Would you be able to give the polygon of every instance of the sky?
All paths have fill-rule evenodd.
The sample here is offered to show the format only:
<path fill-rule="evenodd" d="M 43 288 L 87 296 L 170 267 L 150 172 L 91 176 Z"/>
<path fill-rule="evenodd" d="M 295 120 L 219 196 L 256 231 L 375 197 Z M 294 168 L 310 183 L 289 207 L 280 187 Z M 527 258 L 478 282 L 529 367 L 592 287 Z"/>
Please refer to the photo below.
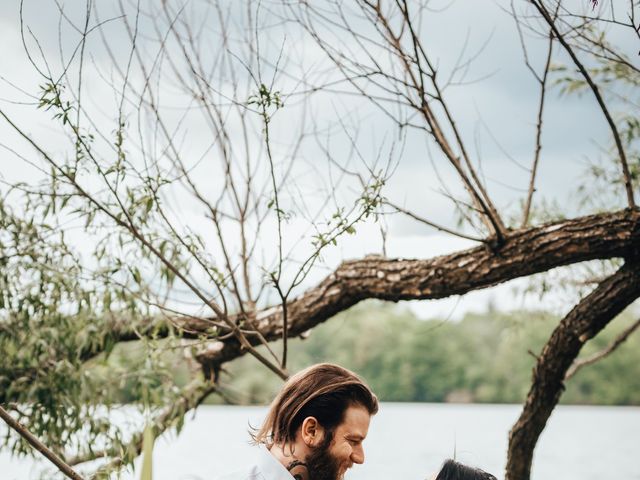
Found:
<path fill-rule="evenodd" d="M 458 229 L 451 202 L 443 193 L 443 186 L 456 196 L 463 191 L 455 174 L 422 132 L 409 132 L 402 138 L 377 107 L 354 96 L 321 91 L 302 103 L 300 76 L 316 81 L 336 77 L 335 69 L 315 43 L 296 23 L 284 22 L 270 11 L 275 2 L 267 2 L 252 13 L 259 32 L 249 32 L 242 24 L 244 12 L 221 1 L 233 39 L 229 48 L 242 81 L 246 48 L 236 41 L 255 33 L 264 60 L 261 75 L 273 79 L 274 89 L 281 92 L 286 105 L 270 121 L 278 174 L 284 175 L 289 157 L 296 153 L 291 175 L 281 199 L 292 211 L 303 203 L 314 212 L 328 198 L 348 208 L 359 197 L 358 182 L 348 176 L 341 181 L 337 163 L 365 175 L 372 165 L 384 169 L 387 157 L 391 166 L 383 193 L 390 201 L 438 224 Z M 465 76 L 454 76 L 455 84 L 444 90 L 448 104 L 492 199 L 500 210 L 514 216 L 526 194 L 533 155 L 539 88 L 525 65 L 509 1 L 429 1 L 421 34 L 442 79 L 447 77 L 458 62 L 473 58 Z M 586 213 L 575 196 L 590 161 L 597 160 L 609 146 L 606 124 L 591 95 L 562 96 L 557 88 L 550 90 L 544 116 L 543 151 L 539 167 L 534 204 L 555 203 L 569 214 Z M 50 113 L 34 108 L 34 98 L 42 81 L 29 62 L 20 37 L 19 0 L 4 0 L 0 5 L 0 108 L 58 158 L 68 155 L 68 142 L 53 124 Z M 320 264 L 300 287 L 298 293 L 322 279 L 343 260 L 384 252 L 381 229 L 385 231 L 387 257 L 427 258 L 475 246 L 472 241 L 449 236 L 399 214 L 357 224 L 355 235 L 345 237 L 324 252 Z M 126 65 L 130 43 L 119 18 L 103 25 L 104 38 L 94 31 L 87 42 L 83 98 L 94 128 L 112 140 L 119 101 L 116 65 Z M 220 163 L 208 161 L 212 151 L 211 131 L 199 112 L 183 109 L 186 98 L 173 83 L 161 89 L 165 119 L 178 133 L 180 152 L 193 163 L 193 175 L 204 190 L 213 194 L 221 185 Z M 79 37 L 52 1 L 24 0 L 24 19 L 26 42 L 37 66 L 44 68 L 40 48 L 53 69 L 60 70 L 59 53 L 69 58 Z M 530 281 L 525 279 L 454 298 L 408 304 L 421 317 L 459 318 L 468 311 L 540 307 L 538 294 L 523 294 Z M 2 155 L 0 178 L 8 183 L 38 179 L 39 171 L 13 155 L 12 150 L 38 160 L 5 122 L 0 120 Z M 224 48 L 213 40 L 220 27 L 215 13 L 204 17 L 200 2 L 186 1 L 175 22 L 186 21 L 203 28 L 194 30 L 205 65 Z M 185 228 L 211 235 L 210 226 L 204 222 L 202 206 L 178 189 L 169 196 L 175 221 Z M 308 255 L 312 230 L 302 210 L 284 225 L 288 246 L 297 260 Z M 150 20 L 141 18 L 138 45 L 151 66 L 158 45 L 149 39 L 157 34 Z M 276 224 L 271 218 L 258 238 L 265 268 L 273 264 Z M 544 305 L 561 313 L 568 310 L 576 298 L 575 292 L 547 295 Z M 253 117 L 254 135 L 248 142 L 248 151 L 265 161 L 259 118 Z M 526 41 L 533 64 L 540 69 L 545 53 L 545 43 L 529 35 Z M 229 114 L 227 126 L 232 135 L 236 161 L 242 159 L 240 121 Z M 79 26 L 86 8 L 84 0 L 65 1 L 65 15 Z M 335 30 L 322 39 L 337 47 L 359 51 L 353 40 Z M 131 116 L 132 137 L 135 124 L 150 146 L 154 137 L 147 118 Z M 212 87 L 220 99 L 231 94 L 236 86 L 228 78 Z M 102 21 L 118 16 L 109 2 L 95 2 Z M 292 149 L 293 141 L 304 131 L 316 131 L 315 140 L 306 137 L 299 152 Z M 638 47 L 632 37 L 613 34 L 626 52 Z M 78 232 L 78 248 L 89 255 L 92 247 Z M 167 62 L 163 62 L 161 81 L 174 77 Z M 567 3 L 588 13 L 588 2 L 577 0 Z M 256 175 L 268 186 L 268 170 L 261 169 Z M 513 2 L 517 11 L 527 13 L 527 2 Z M 127 21 L 135 23 L 135 10 L 126 6 Z M 181 76 L 189 72 L 187 63 L 176 63 Z M 170 53 L 179 53 L 175 45 L 166 40 Z M 220 254 L 219 248 L 211 245 L 212 258 Z M 139 72 L 133 72 L 131 82 L 140 81 Z M 553 62 L 567 62 L 559 52 Z M 354 26 L 367 28 L 361 20 L 354 20 Z M 71 78 L 78 73 L 74 66 L 69 71 Z M 102 151 L 109 158 L 107 140 Z M 162 152 L 157 144 L 148 151 Z M 330 218 L 326 208 L 320 219 Z M 280 62 L 276 73 L 270 65 Z M 115 57 L 109 57 L 105 42 Z M 380 63 L 388 61 L 380 52 Z M 231 226 L 227 235 L 235 235 Z"/>

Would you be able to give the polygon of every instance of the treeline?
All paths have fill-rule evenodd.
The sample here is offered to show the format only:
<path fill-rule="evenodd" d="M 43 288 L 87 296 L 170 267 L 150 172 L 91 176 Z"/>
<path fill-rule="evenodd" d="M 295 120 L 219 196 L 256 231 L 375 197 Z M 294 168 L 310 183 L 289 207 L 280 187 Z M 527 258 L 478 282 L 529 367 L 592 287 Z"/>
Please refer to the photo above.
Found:
<path fill-rule="evenodd" d="M 294 371 L 316 362 L 327 361 L 338 363 L 361 373 L 383 401 L 522 403 L 529 389 L 535 358 L 559 321 L 558 317 L 544 312 L 518 311 L 506 313 L 492 312 L 467 315 L 459 322 L 438 319 L 420 320 L 407 309 L 392 305 L 369 303 L 351 310 L 314 329 L 308 339 L 290 341 L 290 368 Z M 562 398 L 563 403 L 584 404 L 640 405 L 640 332 L 637 332 L 608 357 L 579 371 L 570 381 Z M 264 403 L 270 400 L 281 384 L 248 356 L 231 364 L 227 378 L 229 400 L 240 403 Z M 584 349 L 582 355 L 589 355 L 606 347 L 634 319 L 630 316 L 616 320 Z M 273 348 L 282 348 L 278 343 Z"/>
<path fill-rule="evenodd" d="M 290 371 L 295 371 L 313 363 L 327 361 L 340 364 L 357 372 L 365 378 L 382 401 L 522 403 L 529 388 L 535 358 L 559 320 L 557 316 L 545 312 L 519 311 L 505 313 L 493 312 L 467 315 L 460 321 L 438 319 L 420 320 L 404 307 L 377 303 L 366 303 L 344 313 L 314 329 L 306 339 L 294 339 L 289 342 Z M 633 335 L 610 356 L 581 370 L 568 384 L 562 403 L 582 404 L 640 405 L 640 332 Z M 247 354 L 226 367 L 222 377 L 222 397 L 214 396 L 211 401 L 243 404 L 268 403 L 281 385 L 280 380 Z M 587 356 L 604 348 L 633 321 L 632 315 L 617 320 L 584 348 L 581 356 Z M 140 361 L 140 353 L 119 349 L 109 362 L 132 368 Z M 175 380 L 179 384 L 187 378 L 185 360 L 171 359 Z M 136 401 L 139 394 L 138 386 L 131 382 L 124 390 L 120 401 Z M 271 346 L 276 352 L 283 348 L 279 342 Z"/>

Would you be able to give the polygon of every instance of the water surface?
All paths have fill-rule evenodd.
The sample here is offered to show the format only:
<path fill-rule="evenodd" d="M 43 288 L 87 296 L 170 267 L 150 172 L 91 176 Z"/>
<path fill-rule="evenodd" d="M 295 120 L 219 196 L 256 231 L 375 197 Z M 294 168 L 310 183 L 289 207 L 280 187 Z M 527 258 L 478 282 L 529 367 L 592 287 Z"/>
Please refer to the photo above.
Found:
<path fill-rule="evenodd" d="M 372 421 L 369 436 L 365 442 L 365 465 L 356 465 L 347 475 L 347 480 L 422 480 L 438 469 L 443 459 L 455 456 L 460 460 L 483 468 L 502 478 L 506 460 L 507 434 L 522 408 L 518 405 L 475 405 L 383 403 L 379 413 Z M 640 407 L 608 407 L 560 406 L 554 412 L 539 442 L 534 459 L 532 480 L 600 480 L 614 478 L 621 480 L 640 480 Z M 241 468 L 251 456 L 254 447 L 249 445 L 247 427 L 261 423 L 266 407 L 202 406 L 194 415 L 189 415 L 182 433 L 177 438 L 174 433 L 161 438 L 156 445 L 154 456 L 154 480 L 211 480 L 220 474 Z M 28 459 L 12 459 L 5 451 L 0 456 L 0 480 L 36 480 L 42 471 L 43 463 Z M 137 480 L 139 473 L 123 473 L 122 480 Z M 50 473 L 43 478 L 54 478 Z"/>

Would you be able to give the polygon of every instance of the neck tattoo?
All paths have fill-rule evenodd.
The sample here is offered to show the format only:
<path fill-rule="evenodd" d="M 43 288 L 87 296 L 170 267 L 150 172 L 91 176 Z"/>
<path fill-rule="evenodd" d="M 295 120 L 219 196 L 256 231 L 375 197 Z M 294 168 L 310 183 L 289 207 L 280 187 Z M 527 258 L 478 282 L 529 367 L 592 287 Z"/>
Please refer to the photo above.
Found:
<path fill-rule="evenodd" d="M 306 472 L 307 474 L 307 464 L 300 460 L 294 460 L 286 466 L 287 469 L 295 480 L 305 480 L 307 477 Z M 293 472 L 294 469 L 298 471 Z M 300 466 L 302 468 L 296 468 Z"/>

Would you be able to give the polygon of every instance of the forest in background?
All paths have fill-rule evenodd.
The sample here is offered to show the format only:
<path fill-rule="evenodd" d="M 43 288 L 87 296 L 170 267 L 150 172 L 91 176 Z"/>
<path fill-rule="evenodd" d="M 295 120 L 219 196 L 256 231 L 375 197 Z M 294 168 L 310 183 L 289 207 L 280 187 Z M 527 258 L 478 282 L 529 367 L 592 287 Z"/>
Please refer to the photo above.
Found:
<path fill-rule="evenodd" d="M 381 303 L 373 301 L 358 306 L 315 328 L 306 339 L 297 338 L 290 343 L 290 369 L 295 371 L 317 362 L 329 361 L 343 365 L 358 372 L 366 379 L 382 401 L 409 402 L 449 402 L 520 403 L 526 398 L 536 357 L 558 321 L 558 315 L 543 311 L 525 311 L 469 313 L 459 321 L 439 318 L 420 320 L 406 307 Z M 561 403 L 569 404 L 640 405 L 640 336 L 633 335 L 618 349 L 605 359 L 581 369 L 567 386 Z M 221 381 L 224 398 L 210 396 L 209 403 L 262 404 L 270 403 L 282 381 L 247 356 L 228 364 Z M 145 359 L 141 345 L 123 344 L 117 346 L 106 361 L 99 361 L 94 371 L 99 372 L 105 368 L 122 370 L 121 397 L 112 399 L 116 403 L 141 401 L 142 384 L 134 380 L 127 372 L 145 370 Z M 188 380 L 190 368 L 198 368 L 183 353 L 173 350 L 162 353 L 166 377 L 180 386 Z M 603 349 L 635 319 L 629 313 L 601 333 L 584 349 L 583 358 Z M 145 381 L 152 383 L 164 381 L 162 375 L 152 371 Z"/>

